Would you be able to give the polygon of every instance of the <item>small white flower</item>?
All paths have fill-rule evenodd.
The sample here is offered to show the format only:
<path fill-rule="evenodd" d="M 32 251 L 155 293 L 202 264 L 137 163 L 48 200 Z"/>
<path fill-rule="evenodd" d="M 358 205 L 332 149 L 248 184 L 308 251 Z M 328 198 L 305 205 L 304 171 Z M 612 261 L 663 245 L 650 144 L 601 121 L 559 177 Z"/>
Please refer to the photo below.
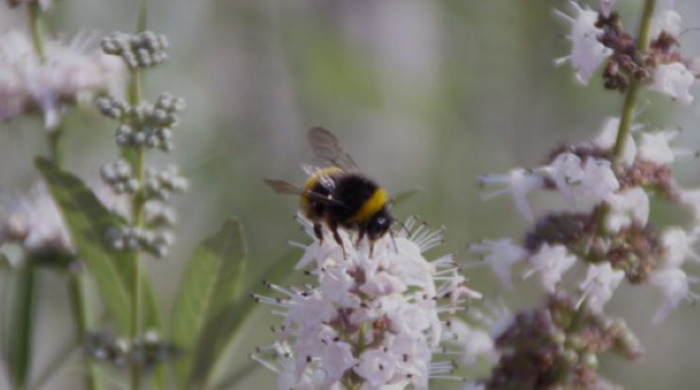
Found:
<path fill-rule="evenodd" d="M 665 230 L 661 236 L 661 246 L 663 250 L 661 259 L 665 268 L 679 268 L 688 257 L 696 262 L 700 262 L 700 256 L 692 249 L 697 237 L 690 235 L 684 230 L 678 227 L 672 227 Z"/>
<path fill-rule="evenodd" d="M 514 264 L 525 259 L 527 255 L 527 251 L 523 248 L 512 243 L 511 239 L 505 239 L 501 240 L 486 240 L 480 243 L 469 246 L 471 251 L 484 254 L 482 261 L 490 265 L 495 275 L 506 288 L 512 289 L 511 267 Z"/>
<path fill-rule="evenodd" d="M 600 0 L 600 4 L 601 12 L 604 16 L 609 17 L 611 12 L 614 7 L 615 3 L 619 0 Z"/>
<path fill-rule="evenodd" d="M 519 168 L 511 171 L 508 175 L 498 176 L 486 176 L 480 177 L 480 182 L 485 185 L 507 185 L 508 187 L 503 189 L 491 192 L 483 195 L 484 200 L 501 194 L 510 193 L 519 212 L 529 221 L 534 221 L 533 212 L 527 200 L 527 194 L 532 191 L 544 187 L 545 182 L 544 178 L 536 175 L 529 174 L 523 169 Z"/>
<path fill-rule="evenodd" d="M 541 247 L 537 253 L 529 259 L 532 264 L 532 268 L 524 274 L 523 278 L 527 278 L 535 273 L 540 272 L 542 284 L 546 291 L 551 293 L 555 291 L 557 285 L 565 272 L 573 266 L 577 259 L 576 256 L 569 254 L 566 247 L 559 244 L 552 246 L 545 242 Z"/>
<path fill-rule="evenodd" d="M 577 155 L 570 153 L 561 153 L 549 165 L 540 169 L 545 172 L 555 183 L 558 189 L 569 203 L 573 204 L 575 200 L 572 192 L 570 188 L 571 184 L 578 183 L 583 176 L 583 172 L 581 159 Z"/>
<path fill-rule="evenodd" d="M 658 323 L 668 316 L 679 305 L 682 300 L 697 301 L 700 297 L 695 293 L 690 290 L 690 283 L 695 283 L 698 281 L 694 278 L 689 278 L 685 272 L 678 268 L 665 268 L 657 271 L 651 274 L 649 281 L 651 284 L 661 289 L 665 296 L 665 300 L 661 307 L 657 312 L 654 318 L 654 323 Z"/>
<path fill-rule="evenodd" d="M 35 110 L 43 113 L 46 129 L 52 129 L 59 125 L 62 109 L 67 105 L 91 100 L 95 93 L 103 92 L 120 93 L 125 75 L 123 65 L 119 59 L 103 54 L 98 48 L 94 49 L 90 37 L 77 36 L 67 43 L 60 40 L 48 39 L 44 41 L 45 57 L 43 63 L 38 57 L 27 33 L 13 30 L 0 34 L 0 121 L 9 121 L 29 111 Z"/>
<path fill-rule="evenodd" d="M 650 208 L 649 199 L 643 188 L 639 187 L 634 187 L 624 191 L 608 196 L 607 202 L 611 207 L 611 211 L 606 221 L 606 227 L 609 232 L 615 233 L 635 223 L 641 226 L 646 226 L 648 220 Z"/>
<path fill-rule="evenodd" d="M 626 274 L 621 270 L 614 270 L 609 262 L 605 262 L 599 265 L 593 264 L 588 267 L 586 279 L 580 284 L 580 288 L 583 292 L 580 303 L 585 299 L 587 302 L 587 307 L 596 313 L 600 313 L 607 302 L 611 299 L 614 292 Z"/>
<path fill-rule="evenodd" d="M 498 354 L 494 344 L 494 340 L 488 332 L 474 327 L 460 320 L 451 321 L 452 342 L 462 348 L 462 361 L 465 365 L 470 366 L 474 365 L 482 357 L 486 357 L 493 363 L 497 358 Z"/>
<path fill-rule="evenodd" d="M 650 89 L 659 93 L 667 95 L 676 101 L 684 105 L 689 105 L 694 101 L 694 97 L 690 92 L 690 88 L 695 84 L 695 76 L 683 63 L 677 62 L 666 64 L 662 64 L 658 66 L 653 76 L 653 83 L 650 87 Z"/>
<path fill-rule="evenodd" d="M 675 153 L 668 143 L 672 140 L 680 133 L 676 130 L 670 130 L 651 133 L 646 132 L 641 135 L 639 142 L 639 150 L 638 155 L 641 160 L 651 162 L 660 165 L 669 165 L 673 163 L 675 159 Z"/>
<path fill-rule="evenodd" d="M 616 142 L 620 124 L 620 117 L 611 117 L 606 119 L 598 134 L 593 141 L 593 144 L 598 147 L 605 150 L 612 150 Z M 637 151 L 637 147 L 634 139 L 631 134 L 628 134 L 620 161 L 627 166 L 632 165 L 636 157 Z M 633 132 L 637 126 L 633 126 Z"/>
<path fill-rule="evenodd" d="M 652 24 L 652 30 L 651 37 L 658 37 L 663 32 L 667 33 L 674 37 L 678 37 L 681 32 L 681 17 L 679 13 L 671 9 L 660 11 L 656 16 L 655 14 Z"/>
<path fill-rule="evenodd" d="M 360 363 L 354 370 L 359 376 L 366 380 L 368 384 L 374 388 L 378 388 L 383 385 L 389 382 L 394 376 L 395 369 L 397 364 L 397 357 L 382 349 L 371 349 L 364 352 L 361 356 Z"/>
<path fill-rule="evenodd" d="M 583 84 L 587 84 L 592 76 L 600 66 L 606 58 L 612 54 L 612 50 L 606 47 L 599 41 L 599 37 L 603 34 L 603 30 L 595 26 L 598 19 L 598 13 L 589 9 L 583 9 L 577 2 L 569 1 L 571 7 L 575 14 L 573 18 L 557 10 L 557 14 L 561 16 L 572 25 L 572 29 L 568 37 L 572 43 L 572 52 L 570 56 L 557 60 L 556 64 L 560 64 L 566 61 L 570 61 L 576 73 L 577 80 Z"/>
<path fill-rule="evenodd" d="M 606 160 L 600 160 L 593 158 L 588 158 L 585 163 L 583 169 L 583 174 L 581 180 L 581 186 L 584 192 L 593 197 L 594 201 L 602 201 L 608 199 L 613 193 L 619 189 L 619 183 L 615 174 L 612 169 L 610 162 Z"/>

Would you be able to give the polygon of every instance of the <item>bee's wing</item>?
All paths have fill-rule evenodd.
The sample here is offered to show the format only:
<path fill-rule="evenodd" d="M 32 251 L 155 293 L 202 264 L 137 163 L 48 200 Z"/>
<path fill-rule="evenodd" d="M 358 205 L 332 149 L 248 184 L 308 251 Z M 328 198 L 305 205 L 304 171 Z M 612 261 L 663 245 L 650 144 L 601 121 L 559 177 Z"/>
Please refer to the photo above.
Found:
<path fill-rule="evenodd" d="M 288 182 L 282 180 L 264 179 L 264 180 L 268 186 L 278 193 L 288 194 L 302 196 L 330 205 L 339 205 L 341 203 L 327 196 L 312 191 L 306 190 Z"/>
<path fill-rule="evenodd" d="M 300 195 L 304 193 L 303 189 L 295 185 L 283 180 L 264 179 L 265 183 L 276 192 L 279 193 L 296 195 Z"/>
<path fill-rule="evenodd" d="M 357 165 L 350 154 L 345 151 L 340 144 L 336 136 L 326 129 L 319 127 L 314 127 L 309 130 L 309 141 L 315 156 L 323 162 L 329 165 L 337 167 L 345 171 L 356 172 L 360 171 Z"/>

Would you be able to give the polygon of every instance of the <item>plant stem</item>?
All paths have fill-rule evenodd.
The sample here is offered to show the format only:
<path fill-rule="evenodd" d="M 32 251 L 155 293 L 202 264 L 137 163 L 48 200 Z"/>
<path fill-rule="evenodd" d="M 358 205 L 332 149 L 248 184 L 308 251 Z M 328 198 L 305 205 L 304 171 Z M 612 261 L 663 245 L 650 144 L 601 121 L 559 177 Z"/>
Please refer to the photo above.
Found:
<path fill-rule="evenodd" d="M 140 253 L 137 249 L 131 257 L 132 262 L 131 323 L 131 343 L 133 348 L 135 342 L 140 336 L 141 328 L 142 306 L 141 276 Z M 144 181 L 144 172 L 145 152 L 144 148 L 140 147 L 136 150 L 124 155 L 131 164 L 137 180 L 141 188 Z M 136 106 L 140 103 L 141 97 L 141 76 L 138 70 L 131 71 L 131 81 L 129 87 L 129 102 L 131 106 Z M 132 222 L 135 227 L 141 227 L 143 224 L 143 211 L 144 199 L 143 190 L 137 192 L 133 199 L 132 214 Z M 134 364 L 131 368 L 131 390 L 140 390 L 141 386 L 141 369 L 138 364 Z"/>
<path fill-rule="evenodd" d="M 613 149 L 612 163 L 614 168 L 618 168 L 621 164 L 628 137 L 630 133 L 635 112 L 640 86 L 640 81 L 632 77 L 626 93 L 616 139 Z M 642 55 L 649 50 L 650 38 L 650 31 L 657 0 L 645 0 L 644 7 L 637 40 L 637 49 L 638 55 Z M 610 207 L 608 203 L 602 203 L 597 222 L 599 232 L 605 232 L 605 222 L 610 212 Z"/>
<path fill-rule="evenodd" d="M 632 77 L 630 84 L 625 97 L 623 109 L 616 140 L 613 150 L 613 163 L 619 166 L 626 144 L 627 138 L 630 132 L 636 107 L 640 84 L 638 80 Z M 656 0 L 646 0 L 644 6 L 642 18 L 638 35 L 637 46 L 638 53 L 642 54 L 648 51 L 650 40 L 650 33 L 655 7 L 656 9 Z"/>

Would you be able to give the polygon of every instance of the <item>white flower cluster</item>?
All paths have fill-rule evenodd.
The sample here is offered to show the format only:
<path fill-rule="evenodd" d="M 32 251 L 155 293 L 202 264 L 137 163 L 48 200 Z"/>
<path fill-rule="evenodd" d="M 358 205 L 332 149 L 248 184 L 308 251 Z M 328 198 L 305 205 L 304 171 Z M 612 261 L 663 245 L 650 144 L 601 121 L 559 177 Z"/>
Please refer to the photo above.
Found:
<path fill-rule="evenodd" d="M 119 94 L 124 84 L 125 69 L 121 61 L 102 53 L 99 49 L 93 49 L 93 40 L 90 36 L 78 35 L 69 41 L 54 39 L 47 39 L 43 42 L 45 55 L 43 60 L 36 54 L 31 38 L 27 33 L 16 30 L 10 30 L 0 35 L 0 121 L 9 121 L 30 111 L 40 111 L 43 115 L 46 129 L 52 129 L 59 125 L 62 110 L 66 105 L 89 101 L 97 94 L 104 93 Z"/>
<path fill-rule="evenodd" d="M 695 69 L 699 59 L 685 59 L 676 53 L 669 53 L 671 47 L 676 43 L 681 31 L 681 15 L 673 9 L 673 2 L 669 2 L 666 7 L 659 7 L 652 24 L 650 42 L 659 42 L 659 48 L 643 55 L 654 58 L 648 62 L 656 65 L 637 64 L 634 77 L 650 72 L 650 79 L 645 81 L 651 90 L 666 95 L 684 105 L 689 105 L 694 101 L 694 97 L 690 92 L 700 74 L 700 69 Z M 607 18 L 611 17 L 611 12 L 617 0 L 600 0 L 601 13 L 585 8 L 573 1 L 569 2 L 574 15 L 570 16 L 560 11 L 555 12 L 572 26 L 568 37 L 572 45 L 571 54 L 556 61 L 557 65 L 569 61 L 575 72 L 577 80 L 586 85 L 598 68 L 618 50 L 622 56 L 611 60 L 614 64 L 611 69 L 628 67 L 636 60 L 623 52 L 631 49 L 624 46 L 624 38 L 620 37 L 603 39 L 606 33 L 599 17 Z"/>
<path fill-rule="evenodd" d="M 471 250 L 482 255 L 482 263 L 489 264 L 506 287 L 511 287 L 511 266 L 522 261 L 531 267 L 524 273 L 523 279 L 535 274 L 540 274 L 543 287 L 551 293 L 557 289 L 563 275 L 579 260 L 588 264 L 587 277 L 580 283 L 581 303 L 585 300 L 592 311 L 600 313 L 626 275 L 634 284 L 648 284 L 661 288 L 667 299 L 654 319 L 660 321 L 684 299 L 695 300 L 700 297 L 689 289 L 697 279 L 689 276 L 681 267 L 686 259 L 700 261 L 692 246 L 700 236 L 700 190 L 683 190 L 671 176 L 670 164 L 679 156 L 690 155 L 690 151 L 672 148 L 669 142 L 679 134 L 677 130 L 653 131 L 638 131 L 627 139 L 620 167 L 614 171 L 607 157 L 617 134 L 618 119 L 614 118 L 607 121 L 600 135 L 591 143 L 579 148 L 574 147 L 553 157 L 548 165 L 529 170 L 517 169 L 505 176 L 489 176 L 481 179 L 484 184 L 507 184 L 506 188 L 485 195 L 510 193 L 521 214 L 533 222 L 534 216 L 525 197 L 532 190 L 558 190 L 576 211 L 570 215 L 556 214 L 560 225 L 556 225 L 545 217 L 539 224 L 545 226 L 551 222 L 552 237 L 539 237 L 536 244 L 529 243 L 523 248 L 508 240 L 486 241 L 472 246 Z M 694 210 L 695 223 L 688 230 L 677 226 L 667 226 L 658 235 L 649 224 L 650 202 L 650 191 Z M 627 258 L 607 259 L 618 241 L 639 239 L 629 243 L 628 248 L 647 243 Z M 592 262 L 586 261 L 592 247 L 603 258 Z M 604 232 L 595 232 L 601 210 L 605 210 L 603 217 Z M 556 228 L 567 225 L 571 238 Z"/>
<path fill-rule="evenodd" d="M 443 338 L 445 325 L 439 315 L 453 313 L 463 308 L 466 300 L 480 298 L 480 294 L 464 286 L 465 278 L 459 275 L 451 255 L 429 262 L 422 254 L 441 241 L 441 232 L 432 232 L 421 226 L 409 236 L 385 237 L 376 242 L 373 257 L 369 256 L 368 244 L 362 243 L 359 248 L 353 246 L 347 232 L 341 231 L 346 253 L 345 259 L 342 248 L 332 240 L 316 241 L 304 247 L 305 253 L 297 268 L 311 268 L 308 272 L 318 278 L 318 285 L 301 290 L 270 285 L 282 298 L 256 296 L 257 300 L 277 307 L 284 320 L 280 332 L 281 340 L 268 347 L 260 348 L 254 358 L 279 374 L 278 390 L 356 389 L 369 390 L 407 389 L 426 390 L 430 378 L 447 378 L 454 367 L 452 363 L 434 361 L 434 354 Z M 314 237 L 310 224 L 304 222 L 307 232 Z M 273 354 L 272 361 L 263 357 L 268 351 Z M 446 297 L 445 305 L 438 302 Z"/>
<path fill-rule="evenodd" d="M 168 52 L 169 42 L 166 36 L 162 34 L 157 34 L 151 31 L 144 31 L 136 35 L 118 32 L 112 34 L 102 39 L 102 47 L 104 52 L 111 55 L 120 56 L 128 67 L 133 70 L 152 67 L 166 61 L 168 57 Z"/>
<path fill-rule="evenodd" d="M 144 146 L 150 149 L 156 149 L 167 152 L 173 149 L 173 128 L 178 126 L 180 121 L 179 114 L 186 108 L 185 99 L 164 93 L 159 96 L 155 104 L 143 102 L 136 106 L 132 107 L 126 102 L 121 99 L 110 96 L 101 97 L 96 102 L 98 110 L 104 115 L 121 122 L 116 131 L 116 143 L 122 147 L 140 147 Z"/>

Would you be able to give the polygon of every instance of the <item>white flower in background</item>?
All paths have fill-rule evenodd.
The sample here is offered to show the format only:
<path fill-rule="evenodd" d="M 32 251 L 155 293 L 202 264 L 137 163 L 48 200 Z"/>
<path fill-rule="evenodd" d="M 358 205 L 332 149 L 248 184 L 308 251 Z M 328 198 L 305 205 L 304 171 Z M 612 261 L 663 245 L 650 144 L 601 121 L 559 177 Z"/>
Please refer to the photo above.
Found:
<path fill-rule="evenodd" d="M 619 189 L 619 183 L 616 176 L 611 167 L 610 161 L 604 160 L 600 160 L 593 158 L 588 158 L 584 164 L 583 170 L 583 174 L 581 178 L 581 186 L 584 192 L 593 197 L 595 201 L 602 201 L 607 199 L 615 192 Z"/>
<path fill-rule="evenodd" d="M 453 368 L 452 362 L 435 362 L 433 352 L 443 339 L 444 324 L 439 317 L 464 308 L 467 300 L 480 298 L 480 294 L 467 288 L 451 255 L 429 262 L 421 254 L 441 240 L 440 233 L 430 232 L 423 224 L 413 230 L 414 221 L 406 222 L 410 235 L 400 233 L 394 238 L 387 236 L 376 242 L 373 255 L 369 258 L 369 246 L 364 240 L 357 248 L 351 236 L 345 231 L 339 231 L 344 243 L 345 257 L 340 245 L 329 239 L 320 244 L 315 238 L 310 223 L 302 219 L 305 229 L 315 241 L 304 247 L 305 253 L 299 265 L 309 267 L 309 274 L 318 277 L 318 286 L 307 286 L 302 290 L 291 287 L 268 286 L 284 298 L 255 297 L 260 301 L 277 307 L 276 312 L 284 317 L 280 335 L 283 340 L 269 347 L 261 348 L 254 358 L 279 374 L 278 389 L 341 389 L 348 379 L 364 390 L 406 389 L 427 390 L 429 377 L 445 378 Z M 261 355 L 267 350 L 277 351 L 270 361 Z M 282 357 L 279 352 L 279 345 L 287 346 Z"/>
<path fill-rule="evenodd" d="M 54 1 L 55 0 L 8 0 L 10 7 L 25 6 L 27 6 L 32 3 L 37 3 L 42 11 L 45 11 L 49 9 L 52 5 Z"/>
<path fill-rule="evenodd" d="M 694 101 L 694 97 L 690 92 L 690 88 L 695 84 L 695 75 L 682 63 L 676 61 L 671 63 L 659 65 L 653 75 L 653 82 L 650 86 L 650 89 L 659 93 L 664 94 L 684 105 L 689 105 Z"/>
<path fill-rule="evenodd" d="M 690 283 L 696 283 L 699 281 L 695 278 L 688 277 L 684 271 L 678 268 L 663 268 L 651 274 L 649 281 L 651 285 L 658 287 L 662 291 L 665 296 L 665 300 L 661 307 L 657 312 L 654 318 L 654 323 L 658 323 L 667 317 L 680 303 L 683 299 L 693 302 L 698 301 L 700 296 L 690 290 Z"/>
<path fill-rule="evenodd" d="M 668 9 L 660 12 L 655 15 L 652 25 L 652 30 L 651 37 L 658 37 L 663 32 L 667 33 L 674 37 L 678 37 L 681 32 L 681 17 L 679 13 L 672 9 Z"/>
<path fill-rule="evenodd" d="M 648 220 L 650 208 L 649 199 L 643 188 L 639 187 L 634 187 L 607 197 L 607 202 L 610 206 L 610 212 L 606 221 L 607 230 L 612 233 L 617 233 L 622 229 L 628 227 L 634 223 L 640 226 L 646 226 Z"/>
<path fill-rule="evenodd" d="M 575 15 L 572 17 L 560 11 L 556 11 L 565 21 L 569 22 L 572 26 L 571 32 L 568 36 L 572 43 L 572 51 L 571 55 L 560 59 L 555 62 L 559 65 L 569 60 L 576 73 L 577 80 L 583 84 L 587 84 L 592 76 L 600 66 L 606 58 L 612 54 L 612 50 L 606 47 L 599 41 L 599 37 L 603 34 L 603 30 L 595 26 L 598 19 L 598 13 L 589 9 L 584 9 L 576 2 L 570 1 L 569 3 Z"/>
<path fill-rule="evenodd" d="M 600 0 L 600 6 L 601 12 L 604 16 L 609 17 L 613 8 L 614 8 L 615 4 L 618 0 Z"/>
<path fill-rule="evenodd" d="M 74 253 L 74 248 L 68 232 L 61 215 L 44 183 L 40 182 L 32 187 L 28 195 L 26 196 L 4 194 L 0 204 L 0 244 L 10 241 L 16 241 L 21 243 L 30 251 L 41 251 L 50 250 L 65 253 Z"/>
<path fill-rule="evenodd" d="M 534 221 L 534 216 L 532 210 L 527 200 L 527 194 L 534 190 L 543 188 L 545 184 L 545 179 L 539 176 L 530 174 L 523 169 L 519 168 L 511 171 L 508 175 L 496 176 L 483 176 L 478 179 L 482 185 L 506 185 L 506 188 L 498 190 L 482 195 L 482 198 L 488 199 L 501 194 L 510 193 L 519 212 L 529 221 Z"/>
<path fill-rule="evenodd" d="M 663 250 L 661 259 L 663 267 L 668 268 L 677 268 L 681 267 L 685 260 L 689 258 L 694 261 L 700 263 L 700 257 L 693 249 L 693 245 L 698 238 L 694 235 L 690 235 L 684 230 L 678 227 L 672 227 L 665 230 L 661 236 L 661 246 Z"/>
<path fill-rule="evenodd" d="M 619 270 L 614 270 L 609 262 L 605 262 L 601 264 L 593 264 L 588 267 L 586 279 L 579 285 L 582 292 L 580 303 L 586 300 L 588 308 L 596 313 L 600 313 L 605 305 L 612 297 L 614 292 L 624 277 L 626 272 Z"/>
<path fill-rule="evenodd" d="M 611 117 L 606 119 L 597 135 L 593 140 L 593 144 L 598 147 L 605 150 L 612 150 L 615 144 L 620 124 L 620 117 Z M 637 147 L 634 139 L 631 134 L 628 133 L 624 148 L 620 162 L 627 166 L 632 165 L 637 155 Z M 631 129 L 633 133 L 641 127 L 633 125 Z"/>
<path fill-rule="evenodd" d="M 73 254 L 75 249 L 60 211 L 57 207 L 44 182 L 40 181 L 35 184 L 26 195 L 22 195 L 14 193 L 0 193 L 0 245 L 9 242 L 18 242 L 30 251 L 40 252 L 49 250 L 67 254 Z M 104 186 L 97 186 L 94 193 L 108 209 L 121 215 L 129 208 L 122 197 L 117 197 Z"/>
<path fill-rule="evenodd" d="M 31 38 L 27 33 L 13 30 L 0 34 L 0 121 L 9 121 L 29 111 L 40 111 L 43 115 L 46 129 L 54 129 L 60 122 L 61 112 L 66 105 L 89 101 L 98 93 L 105 92 L 118 94 L 124 84 L 124 66 L 118 58 L 103 54 L 99 48 L 93 48 L 93 39 L 84 35 L 78 35 L 68 42 L 54 39 L 46 39 L 44 43 L 45 61 L 41 62 L 33 47 Z"/>
<path fill-rule="evenodd" d="M 535 273 L 540 273 L 542 284 L 547 292 L 554 292 L 564 273 L 570 269 L 576 261 L 576 256 L 569 254 L 567 248 L 562 245 L 558 245 L 551 246 L 547 243 L 544 243 L 536 254 L 529 259 L 533 267 L 523 275 L 523 279 L 531 276 Z"/>
<path fill-rule="evenodd" d="M 517 262 L 524 260 L 527 256 L 527 251 L 523 248 L 512 243 L 511 239 L 504 239 L 502 240 L 485 240 L 481 243 L 470 245 L 469 249 L 473 252 L 483 254 L 481 262 L 490 265 L 494 273 L 500 281 L 506 288 L 512 289 L 511 267 Z"/>
<path fill-rule="evenodd" d="M 669 142 L 676 138 L 679 133 L 679 130 L 669 130 L 650 133 L 646 132 L 641 135 L 639 141 L 639 148 L 638 155 L 641 160 L 651 162 L 660 165 L 669 165 L 673 163 L 675 159 L 675 155 L 674 151 L 670 146 Z"/>

